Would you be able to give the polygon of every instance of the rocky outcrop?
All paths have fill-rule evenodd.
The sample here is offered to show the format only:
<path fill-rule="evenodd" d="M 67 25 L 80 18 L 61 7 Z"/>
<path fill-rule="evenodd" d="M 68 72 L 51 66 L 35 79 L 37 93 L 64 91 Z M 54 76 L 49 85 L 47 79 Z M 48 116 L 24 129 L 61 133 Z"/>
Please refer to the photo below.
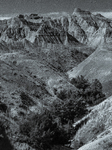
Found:
<path fill-rule="evenodd" d="M 94 15 L 88 11 L 84 11 L 78 8 L 76 8 L 73 13 L 72 15 L 63 15 L 59 17 L 51 17 L 53 16 L 47 17 L 39 17 L 39 15 L 33 14 L 32 14 L 28 16 L 20 15 L 14 18 L 7 20 L 0 21 L 0 40 L 3 41 L 8 42 L 6 43 L 21 42 L 24 46 L 24 40 L 27 40 L 32 43 L 35 43 L 40 46 L 45 46 L 50 43 L 51 44 L 75 44 L 75 45 L 79 43 L 86 44 L 93 46 L 96 46 L 105 41 L 106 42 L 111 42 L 112 32 L 112 21 L 108 19 L 107 19 L 101 15 L 100 14 Z"/>
<path fill-rule="evenodd" d="M 55 21 L 47 19 L 47 21 L 43 20 L 42 19 L 40 23 L 35 23 L 28 21 L 22 17 L 16 17 L 1 23 L 2 24 L 0 34 L 0 39 L 1 41 L 5 41 L 7 43 L 19 42 L 24 43 L 24 40 L 28 40 L 29 42 L 34 43 L 36 42 L 37 45 L 42 46 L 48 43 L 55 44 L 64 44 L 66 39 L 68 39 L 68 42 L 71 43 L 75 44 L 79 43 L 77 39 L 76 39 L 65 30 L 63 29 L 62 24 L 61 26 L 57 20 L 55 23 Z M 4 25 L 5 23 L 5 27 Z"/>

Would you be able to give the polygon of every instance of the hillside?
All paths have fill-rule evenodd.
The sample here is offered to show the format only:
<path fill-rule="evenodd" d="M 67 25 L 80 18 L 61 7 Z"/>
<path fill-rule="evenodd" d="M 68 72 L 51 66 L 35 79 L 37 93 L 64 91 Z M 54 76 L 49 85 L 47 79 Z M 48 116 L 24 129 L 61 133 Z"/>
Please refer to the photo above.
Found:
<path fill-rule="evenodd" d="M 2 146 L 5 146 L 3 141 L 7 142 L 10 150 L 58 150 L 73 149 L 86 150 L 91 144 L 92 150 L 102 149 L 106 146 L 110 150 L 111 150 L 111 105 L 112 97 L 108 98 L 108 97 L 112 95 L 112 50 L 111 46 L 112 42 L 112 20 L 106 18 L 98 14 L 95 15 L 88 11 L 84 11 L 78 8 L 75 8 L 72 14 L 62 13 L 35 14 L 25 15 L 21 14 L 12 18 L 4 20 L 0 20 L 0 139 L 0 150 Z M 78 80 L 72 83 L 70 78 L 75 78 Z M 105 99 L 105 93 L 107 98 L 103 103 L 102 101 Z M 77 128 L 77 123 L 80 128 Z"/>
<path fill-rule="evenodd" d="M 83 126 L 78 130 L 72 142 L 72 146 L 74 149 L 75 150 L 96 150 L 100 149 L 103 150 L 107 149 L 111 150 L 112 148 L 112 142 L 111 144 L 112 136 L 112 118 L 111 114 L 112 110 L 112 96 L 111 96 L 103 102 L 93 108 L 90 114 L 87 114 L 89 115 L 85 117 L 85 119 L 88 118 L 88 122 L 87 120 Z M 75 126 L 77 123 L 73 125 Z M 80 123 L 81 125 L 81 120 Z"/>
<path fill-rule="evenodd" d="M 31 147 L 25 143 L 18 141 L 20 135 L 19 130 L 19 124 L 28 116 L 36 113 L 40 114 L 45 108 L 49 109 L 49 105 L 50 105 L 55 101 L 57 102 L 61 100 L 54 94 L 53 90 L 54 86 L 58 89 L 76 89 L 68 81 L 66 75 L 66 71 L 72 68 L 73 66 L 78 64 L 88 56 L 88 52 L 81 52 L 78 48 L 72 47 L 70 48 L 63 45 L 58 45 L 51 50 L 45 47 L 37 47 L 28 42 L 26 43 L 25 48 L 20 47 L 16 47 L 8 46 L 8 44 L 4 42 L 1 43 L 0 64 L 0 113 L 1 117 L 0 121 L 2 121 L 4 126 L 8 126 L 8 129 L 5 129 L 6 133 L 12 144 L 17 150 L 28 147 Z M 70 58 L 71 62 L 66 61 Z M 84 48 L 81 45 L 80 48 Z"/>
<path fill-rule="evenodd" d="M 103 86 L 103 90 L 106 94 L 108 96 L 112 95 L 112 92 L 110 87 L 112 86 L 112 68 L 111 70 L 112 62 L 112 51 L 110 47 L 111 46 L 105 43 L 102 47 L 98 47 L 96 51 L 93 53 L 85 60 L 76 67 L 72 69 L 72 70 L 68 72 L 69 77 L 71 78 L 76 77 L 81 75 L 86 76 L 84 77 L 90 80 L 97 78 L 102 84 Z"/>

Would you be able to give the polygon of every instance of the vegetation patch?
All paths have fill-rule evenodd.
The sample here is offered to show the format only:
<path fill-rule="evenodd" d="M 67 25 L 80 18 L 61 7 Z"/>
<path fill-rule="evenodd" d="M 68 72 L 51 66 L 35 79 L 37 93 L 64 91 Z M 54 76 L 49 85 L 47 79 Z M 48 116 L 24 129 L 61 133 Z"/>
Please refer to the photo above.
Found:
<path fill-rule="evenodd" d="M 24 92 L 21 92 L 20 96 L 22 101 L 22 104 L 28 107 L 31 106 L 35 105 L 35 103 L 29 95 Z"/>

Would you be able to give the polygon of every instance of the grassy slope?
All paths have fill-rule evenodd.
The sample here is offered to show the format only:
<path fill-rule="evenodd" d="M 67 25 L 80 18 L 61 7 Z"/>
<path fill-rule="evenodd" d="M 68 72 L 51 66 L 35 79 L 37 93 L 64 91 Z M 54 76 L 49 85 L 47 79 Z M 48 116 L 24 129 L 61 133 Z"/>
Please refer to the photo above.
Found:
<path fill-rule="evenodd" d="M 30 95 L 34 97 L 35 94 L 41 94 L 42 96 L 40 99 L 43 99 L 43 95 L 45 98 L 45 95 L 50 95 L 46 92 L 50 90 L 49 89 L 46 85 L 49 79 L 54 78 L 54 80 L 58 77 L 65 78 L 65 72 L 71 68 L 73 68 L 73 66 L 78 64 L 86 58 L 93 50 L 91 48 L 90 53 L 89 53 L 82 50 L 83 46 L 83 45 L 77 46 L 77 48 L 73 48 L 76 46 L 71 47 L 67 47 L 62 45 L 53 45 L 49 48 L 42 47 L 37 47 L 37 45 L 33 45 L 30 43 L 25 43 L 25 48 L 23 48 L 13 49 L 4 42 L 2 42 L 0 46 L 0 81 L 2 89 L 1 96 L 4 97 L 2 100 L 7 103 L 16 103 L 20 104 L 20 96 L 19 96 L 21 91 L 25 91 Z M 34 100 L 36 101 L 35 97 Z"/>
<path fill-rule="evenodd" d="M 76 149 L 83 150 L 108 150 L 106 149 L 111 150 L 112 148 L 112 141 L 111 143 L 112 137 L 112 96 L 111 96 L 103 102 L 98 105 L 94 107 L 90 114 L 88 115 L 89 119 L 77 132 L 72 143 L 72 147 L 74 147 L 74 150 L 78 150 Z M 85 146 L 82 146 L 83 145 Z"/>
<path fill-rule="evenodd" d="M 56 96 L 52 95 L 50 89 L 47 84 L 49 79 L 52 79 L 54 83 L 53 86 L 55 85 L 58 88 L 72 88 L 72 85 L 67 81 L 65 77 L 65 73 L 58 68 L 58 66 L 62 66 L 65 70 L 78 63 L 87 57 L 87 54 L 80 53 L 80 52 L 73 57 L 69 54 L 69 50 L 65 48 L 60 49 L 59 45 L 57 51 L 56 55 L 50 50 L 52 49 L 47 49 L 43 48 L 41 52 L 41 54 L 39 54 L 39 49 L 32 46 L 32 47 L 28 45 L 29 48 L 23 49 L 14 50 L 12 51 L 10 47 L 8 48 L 3 45 L 0 49 L 0 95 L 1 101 L 5 103 L 7 105 L 8 109 L 8 113 L 6 114 L 2 112 L 1 114 L 3 119 L 3 121 L 5 117 L 7 123 L 10 127 L 8 132 L 12 134 L 8 135 L 8 136 L 18 150 L 20 148 L 22 147 L 17 144 L 21 144 L 14 140 L 19 136 L 15 134 L 19 131 L 19 122 L 21 122 L 29 113 L 33 113 L 42 111 L 43 107 L 48 107 L 49 103 L 52 103 L 52 101 L 57 100 Z M 21 108 L 22 103 L 20 95 L 22 91 L 23 92 L 27 93 L 34 102 L 36 106 L 31 106 L 26 109 L 28 110 L 25 110 L 22 106 Z M 58 79 L 64 79 L 63 83 Z M 84 58 L 80 58 L 81 55 Z M 54 58 L 54 63 L 52 63 L 52 62 Z M 63 59 L 64 61 L 65 59 L 66 63 L 64 63 Z M 24 144 L 23 142 L 23 147 L 25 147 Z M 67 61 L 71 60 L 71 62 Z M 54 51 L 56 50 L 55 48 Z"/>
<path fill-rule="evenodd" d="M 86 59 L 76 67 L 74 68 L 70 71 L 68 71 L 68 74 L 70 78 L 76 77 L 80 75 L 82 75 L 89 79 L 90 80 L 95 79 L 97 78 L 103 85 L 103 91 L 107 94 L 105 95 L 110 96 L 112 93 L 111 87 L 112 85 L 112 48 L 111 50 L 106 46 L 102 46 L 104 47 L 100 47 Z"/>
<path fill-rule="evenodd" d="M 47 65 L 43 64 L 38 60 L 37 61 L 32 57 L 28 55 L 21 52 L 16 52 L 12 53 L 7 53 L 3 54 L 3 52 L 0 56 L 0 97 L 1 101 L 5 103 L 7 105 L 8 109 L 8 113 L 6 114 L 2 112 L 0 114 L 1 115 L 0 120 L 6 118 L 6 123 L 10 127 L 9 131 L 10 135 L 8 135 L 14 146 L 18 149 L 29 147 L 24 143 L 23 142 L 23 146 L 15 141 L 18 136 L 17 132 L 19 131 L 17 123 L 18 125 L 27 114 L 33 112 L 33 113 L 41 111 L 43 108 L 43 104 L 42 99 L 43 101 L 44 97 L 49 100 L 53 100 L 52 96 L 48 93 L 47 88 L 44 84 L 45 82 L 40 78 L 46 76 L 46 74 L 45 70 L 49 69 L 48 70 L 47 76 L 52 75 L 58 75 L 55 70 L 50 69 Z M 23 104 L 20 97 L 20 93 L 23 92 L 23 91 L 29 95 L 35 103 L 35 107 L 32 106 L 27 108 L 27 110 L 19 106 Z M 36 97 L 36 95 L 40 95 L 40 97 Z"/>

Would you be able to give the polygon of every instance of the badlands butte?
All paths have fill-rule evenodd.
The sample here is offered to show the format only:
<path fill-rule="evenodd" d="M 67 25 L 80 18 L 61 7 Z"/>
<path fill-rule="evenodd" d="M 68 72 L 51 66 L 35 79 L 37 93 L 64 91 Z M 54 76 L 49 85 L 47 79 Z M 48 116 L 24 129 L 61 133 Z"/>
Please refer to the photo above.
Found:
<path fill-rule="evenodd" d="M 0 150 L 71 150 L 69 149 L 78 150 L 112 150 L 112 20 L 104 17 L 100 14 L 92 14 L 91 12 L 82 10 L 78 8 L 75 8 L 72 14 L 62 13 L 35 14 L 25 15 L 21 14 L 15 17 L 5 20 L 0 20 Z"/>

